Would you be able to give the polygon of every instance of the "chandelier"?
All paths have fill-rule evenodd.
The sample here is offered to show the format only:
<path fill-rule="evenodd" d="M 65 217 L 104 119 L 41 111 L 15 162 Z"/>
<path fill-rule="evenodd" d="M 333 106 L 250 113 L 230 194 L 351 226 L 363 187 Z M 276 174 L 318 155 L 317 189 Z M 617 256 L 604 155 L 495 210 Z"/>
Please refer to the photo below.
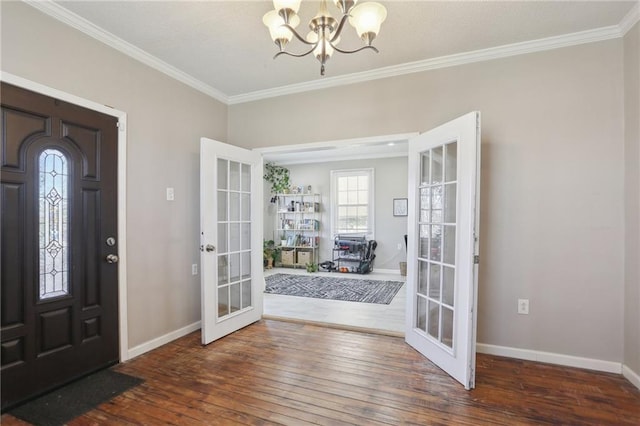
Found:
<path fill-rule="evenodd" d="M 312 53 L 321 63 L 321 75 L 325 75 L 325 64 L 335 51 L 346 54 L 355 53 L 367 49 L 373 50 L 378 54 L 378 49 L 371 44 L 379 32 L 381 23 L 385 20 L 387 12 L 384 6 L 375 2 L 367 2 L 356 5 L 357 0 L 332 0 L 342 13 L 339 20 L 334 19 L 327 10 L 326 0 L 321 1 L 319 11 L 309 23 L 310 31 L 305 39 L 294 29 L 300 24 L 300 19 L 297 14 L 300 7 L 301 0 L 273 0 L 275 10 L 266 13 L 263 18 L 263 23 L 268 27 L 272 39 L 280 50 L 275 54 L 274 59 L 281 55 L 287 55 L 295 57 L 302 57 Z M 340 35 L 347 21 L 353 26 L 365 45 L 355 50 L 343 50 L 337 47 L 340 40 Z M 286 51 L 286 46 L 291 40 L 293 36 L 310 48 L 307 52 L 296 54 Z"/>

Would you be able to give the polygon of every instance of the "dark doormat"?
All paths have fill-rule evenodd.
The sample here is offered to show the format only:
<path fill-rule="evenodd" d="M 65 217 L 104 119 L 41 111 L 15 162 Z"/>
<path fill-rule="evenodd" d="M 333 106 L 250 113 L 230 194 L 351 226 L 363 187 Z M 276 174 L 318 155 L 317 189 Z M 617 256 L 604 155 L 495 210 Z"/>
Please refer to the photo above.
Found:
<path fill-rule="evenodd" d="M 35 425 L 62 425 L 107 401 L 125 391 L 143 382 L 142 379 L 113 371 L 109 369 L 105 369 L 28 402 L 9 411 L 11 415 Z"/>

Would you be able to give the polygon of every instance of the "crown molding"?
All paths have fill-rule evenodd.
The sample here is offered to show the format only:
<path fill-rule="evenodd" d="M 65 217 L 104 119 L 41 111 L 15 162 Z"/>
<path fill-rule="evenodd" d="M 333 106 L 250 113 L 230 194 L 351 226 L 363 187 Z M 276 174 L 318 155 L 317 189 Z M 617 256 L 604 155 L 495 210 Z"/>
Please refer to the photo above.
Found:
<path fill-rule="evenodd" d="M 312 81 L 230 96 L 180 70 L 105 30 L 50 0 L 22 0 L 27 4 L 48 15 L 139 61 L 219 101 L 227 105 L 233 105 L 287 95 L 341 86 L 392 77 L 508 57 L 618 38 L 623 37 L 640 19 L 640 3 L 636 4 L 625 16 L 619 24 L 601 28 L 485 49 L 444 56 L 335 77 L 320 79 Z"/>
<path fill-rule="evenodd" d="M 624 16 L 619 25 L 621 36 L 624 36 L 634 25 L 640 21 L 640 2 L 636 2 L 636 3 L 628 13 Z"/>
<path fill-rule="evenodd" d="M 500 46 L 491 48 L 438 57 L 430 59 L 381 68 L 368 71 L 285 86 L 242 94 L 229 97 L 229 104 L 236 104 L 260 100 L 275 97 L 369 81 L 379 79 L 427 71 L 485 61 L 530 53 L 607 40 L 622 37 L 619 25 L 615 25 L 597 29 Z"/>
<path fill-rule="evenodd" d="M 50 0 L 22 0 L 27 4 L 67 25 L 72 27 L 101 42 L 159 71 L 178 81 L 183 83 L 223 103 L 228 104 L 229 100 L 227 95 L 150 54 L 143 50 L 125 41 L 120 38 Z"/>

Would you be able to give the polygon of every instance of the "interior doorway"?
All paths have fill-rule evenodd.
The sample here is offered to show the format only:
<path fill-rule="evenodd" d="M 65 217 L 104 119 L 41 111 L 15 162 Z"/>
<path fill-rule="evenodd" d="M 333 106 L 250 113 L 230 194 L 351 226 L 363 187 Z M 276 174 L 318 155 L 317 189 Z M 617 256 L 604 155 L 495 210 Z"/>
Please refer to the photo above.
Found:
<path fill-rule="evenodd" d="M 269 269 L 265 270 L 265 278 L 274 274 L 297 274 L 346 279 L 363 279 L 381 281 L 405 281 L 406 277 L 400 274 L 400 262 L 406 262 L 406 247 L 404 237 L 406 233 L 406 218 L 393 216 L 392 202 L 394 198 L 406 197 L 407 185 L 407 140 L 418 133 L 406 134 L 259 149 L 265 161 L 291 169 L 290 181 L 295 186 L 312 186 L 312 193 L 320 193 L 322 208 L 320 223 L 321 230 L 319 263 L 332 259 L 333 237 L 331 226 L 331 194 L 329 180 L 332 169 L 351 169 L 355 167 L 374 167 L 376 171 L 376 188 L 375 209 L 381 212 L 374 215 L 378 230 L 373 237 L 378 244 L 377 255 L 372 272 L 366 274 L 327 272 L 320 271 L 310 274 L 301 266 Z M 362 303 L 282 295 L 264 294 L 264 317 L 310 322 L 375 332 L 397 336 L 404 336 L 405 315 L 406 308 L 405 287 L 404 285 L 389 304 Z M 272 240 L 280 246 L 279 232 L 274 225 L 276 218 L 276 204 L 271 203 L 270 187 L 266 183 L 264 201 L 265 205 L 264 240 Z M 378 172 L 382 168 L 389 168 L 389 172 Z M 392 223 L 396 230 L 387 229 Z"/>

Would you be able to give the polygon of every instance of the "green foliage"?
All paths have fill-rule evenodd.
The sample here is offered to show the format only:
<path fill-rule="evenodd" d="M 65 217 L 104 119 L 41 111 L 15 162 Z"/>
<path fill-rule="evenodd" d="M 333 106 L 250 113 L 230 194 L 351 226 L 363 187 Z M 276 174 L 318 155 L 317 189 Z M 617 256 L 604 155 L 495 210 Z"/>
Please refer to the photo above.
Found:
<path fill-rule="evenodd" d="M 306 263 L 306 270 L 311 273 L 313 272 L 317 272 L 318 270 L 318 266 L 316 263 L 310 262 L 312 263 Z"/>
<path fill-rule="evenodd" d="M 265 170 L 264 179 L 271 184 L 271 191 L 275 194 L 282 193 L 290 187 L 289 178 L 289 170 L 284 167 L 275 165 L 274 163 L 265 163 Z"/>
<path fill-rule="evenodd" d="M 279 256 L 281 251 L 281 247 L 277 246 L 273 240 L 264 240 L 263 243 L 263 257 L 265 260 L 270 258 L 274 260 L 276 260 Z"/>

